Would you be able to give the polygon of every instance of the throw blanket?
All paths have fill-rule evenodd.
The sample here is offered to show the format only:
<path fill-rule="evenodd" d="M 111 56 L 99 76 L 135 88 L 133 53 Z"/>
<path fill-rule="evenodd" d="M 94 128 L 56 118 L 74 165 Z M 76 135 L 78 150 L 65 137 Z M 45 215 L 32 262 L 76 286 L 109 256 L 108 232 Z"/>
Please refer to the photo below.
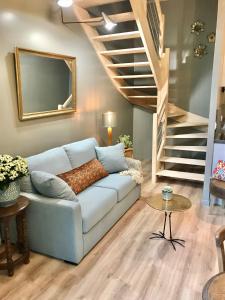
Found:
<path fill-rule="evenodd" d="M 125 171 L 120 172 L 119 174 L 123 176 L 127 176 L 128 175 L 132 177 L 132 181 L 133 180 L 138 184 L 144 183 L 143 182 L 144 179 L 143 176 L 141 162 L 141 161 L 131 158 L 126 158 L 126 159 L 129 169 Z"/>
<path fill-rule="evenodd" d="M 132 181 L 133 180 L 138 184 L 142 184 L 144 179 L 143 178 L 142 172 L 141 172 L 137 170 L 132 168 L 133 169 L 129 169 L 125 171 L 120 172 L 119 174 L 123 176 L 131 175 L 130 176 L 132 177 Z"/>

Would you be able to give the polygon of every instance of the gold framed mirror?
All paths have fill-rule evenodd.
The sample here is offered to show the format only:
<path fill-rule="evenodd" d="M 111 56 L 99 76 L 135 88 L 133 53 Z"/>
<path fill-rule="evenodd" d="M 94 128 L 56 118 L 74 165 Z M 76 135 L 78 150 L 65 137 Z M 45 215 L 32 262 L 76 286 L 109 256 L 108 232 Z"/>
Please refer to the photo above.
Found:
<path fill-rule="evenodd" d="M 16 73 L 17 85 L 18 107 L 19 120 L 27 120 L 52 116 L 76 112 L 76 58 L 74 57 L 26 49 L 16 47 L 15 52 Z"/>

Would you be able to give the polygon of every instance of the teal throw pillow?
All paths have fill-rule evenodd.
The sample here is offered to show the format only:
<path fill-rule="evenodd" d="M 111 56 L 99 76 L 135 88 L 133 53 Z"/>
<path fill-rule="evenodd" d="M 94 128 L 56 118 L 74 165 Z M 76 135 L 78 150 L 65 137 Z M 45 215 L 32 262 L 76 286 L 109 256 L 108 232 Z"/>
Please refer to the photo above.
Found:
<path fill-rule="evenodd" d="M 60 178 L 52 174 L 46 172 L 40 171 L 32 171 L 31 174 L 31 179 L 32 183 L 37 191 L 41 194 L 48 197 L 52 198 L 63 199 L 67 200 L 78 201 L 78 200 L 75 194 L 68 184 Z"/>
<path fill-rule="evenodd" d="M 115 173 L 123 171 L 128 169 L 128 167 L 125 156 L 124 155 L 124 146 L 123 142 L 118 144 L 114 146 L 102 147 L 95 147 L 98 160 L 101 162 L 105 169 L 108 173 Z"/>

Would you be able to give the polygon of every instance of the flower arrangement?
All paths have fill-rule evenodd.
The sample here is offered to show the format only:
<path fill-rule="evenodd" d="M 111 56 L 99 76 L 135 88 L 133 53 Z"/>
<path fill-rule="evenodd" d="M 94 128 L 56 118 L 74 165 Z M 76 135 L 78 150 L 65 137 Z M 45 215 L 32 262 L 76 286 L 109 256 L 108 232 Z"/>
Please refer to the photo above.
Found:
<path fill-rule="evenodd" d="M 172 199 L 173 189 L 171 186 L 165 186 L 164 188 L 163 186 L 162 192 L 162 196 L 164 200 L 168 200 L 167 201 Z"/>
<path fill-rule="evenodd" d="M 15 181 L 18 179 L 28 175 L 29 174 L 28 170 L 28 166 L 26 160 L 23 158 L 19 156 L 13 157 L 9 155 L 0 155 L 0 191 L 4 191 L 8 188 L 10 183 Z"/>
<path fill-rule="evenodd" d="M 125 149 L 132 148 L 133 144 L 132 140 L 131 139 L 130 135 L 120 135 L 117 142 L 119 143 L 123 143 L 125 148 Z"/>

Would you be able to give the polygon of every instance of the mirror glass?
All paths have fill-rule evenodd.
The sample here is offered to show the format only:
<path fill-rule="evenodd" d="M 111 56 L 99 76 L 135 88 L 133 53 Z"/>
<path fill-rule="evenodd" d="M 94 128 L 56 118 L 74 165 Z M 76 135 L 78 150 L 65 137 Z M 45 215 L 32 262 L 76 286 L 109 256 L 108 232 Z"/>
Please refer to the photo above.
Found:
<path fill-rule="evenodd" d="M 16 51 L 16 64 L 17 78 L 18 96 L 19 116 L 21 120 L 37 118 L 64 113 L 75 112 L 75 58 L 71 57 L 23 49 L 17 48 Z"/>

